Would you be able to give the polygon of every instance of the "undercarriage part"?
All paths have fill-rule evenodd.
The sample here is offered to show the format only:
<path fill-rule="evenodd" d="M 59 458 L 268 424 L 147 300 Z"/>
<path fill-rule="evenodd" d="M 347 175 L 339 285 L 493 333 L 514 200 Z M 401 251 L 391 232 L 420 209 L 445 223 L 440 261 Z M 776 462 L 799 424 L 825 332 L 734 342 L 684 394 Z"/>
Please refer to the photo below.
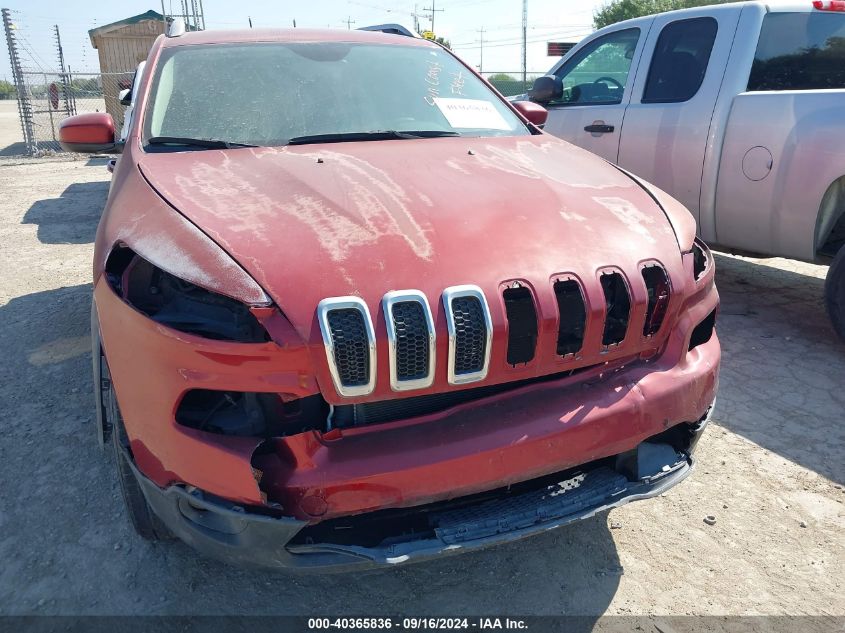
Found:
<path fill-rule="evenodd" d="M 531 291 L 527 287 L 522 286 L 505 289 L 503 293 L 508 323 L 508 334 L 507 363 L 513 366 L 530 362 L 534 358 L 538 332 L 537 316 Z"/>
<path fill-rule="evenodd" d="M 326 418 L 328 407 L 320 395 L 286 399 L 279 394 L 267 393 L 251 393 L 197 389 L 186 392 L 177 407 L 176 420 L 179 424 L 202 431 L 229 436 L 262 437 L 266 438 L 295 434 L 314 429 L 322 429 Z"/>
<path fill-rule="evenodd" d="M 607 347 L 621 343 L 626 336 L 630 313 L 630 298 L 625 280 L 619 272 L 602 273 L 600 280 L 605 298 L 606 312 L 602 344 Z"/>
<path fill-rule="evenodd" d="M 269 341 L 270 337 L 247 306 L 238 301 L 210 291 L 178 278 L 156 267 L 127 248 L 115 248 L 106 263 L 106 274 L 110 285 L 125 301 L 157 322 L 176 330 L 210 339 L 251 343 Z"/>
<path fill-rule="evenodd" d="M 554 288 L 559 314 L 559 319 L 557 345 L 557 354 L 562 356 L 579 352 L 582 348 L 586 321 L 586 309 L 580 285 L 574 280 L 555 281 Z"/>
<path fill-rule="evenodd" d="M 826 240 L 819 250 L 819 254 L 826 257 L 834 257 L 845 245 L 845 212 L 843 212 L 838 221 L 834 226 Z"/>
<path fill-rule="evenodd" d="M 695 327 L 691 335 L 688 351 L 691 350 L 698 346 L 708 342 L 712 336 L 715 327 L 716 311 L 715 308 L 710 314 Z"/>
<path fill-rule="evenodd" d="M 655 335 L 660 329 L 664 320 L 670 297 L 670 286 L 668 278 L 663 268 L 658 265 L 651 265 L 642 269 L 642 276 L 648 292 L 648 303 L 645 323 L 644 324 L 643 335 L 647 337 Z"/>

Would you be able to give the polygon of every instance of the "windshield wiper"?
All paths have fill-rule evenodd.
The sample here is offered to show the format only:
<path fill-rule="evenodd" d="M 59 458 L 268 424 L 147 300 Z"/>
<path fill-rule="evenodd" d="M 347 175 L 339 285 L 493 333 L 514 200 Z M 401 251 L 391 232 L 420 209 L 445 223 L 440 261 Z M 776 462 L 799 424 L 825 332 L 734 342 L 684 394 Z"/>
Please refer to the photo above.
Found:
<path fill-rule="evenodd" d="M 147 140 L 147 144 L 152 145 L 173 145 L 199 147 L 210 149 L 226 149 L 242 147 L 257 147 L 254 145 L 227 141 L 214 139 L 206 139 L 186 137 L 166 136 L 151 137 Z"/>
<path fill-rule="evenodd" d="M 287 144 L 296 145 L 364 141 L 375 141 L 379 140 L 454 137 L 460 136 L 460 133 L 454 131 L 432 130 L 409 130 L 405 131 L 389 130 L 378 130 L 380 131 L 321 134 L 295 137 L 290 139 Z"/>

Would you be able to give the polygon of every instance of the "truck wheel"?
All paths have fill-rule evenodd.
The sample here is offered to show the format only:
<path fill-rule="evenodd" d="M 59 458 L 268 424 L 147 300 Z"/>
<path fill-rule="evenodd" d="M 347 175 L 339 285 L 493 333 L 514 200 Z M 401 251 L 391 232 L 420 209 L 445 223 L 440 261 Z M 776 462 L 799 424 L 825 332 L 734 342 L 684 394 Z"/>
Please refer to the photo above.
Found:
<path fill-rule="evenodd" d="M 156 515 L 152 511 L 134 474 L 128 462 L 129 443 L 119 409 L 113 385 L 109 382 L 105 400 L 106 415 L 110 427 L 118 478 L 125 507 L 131 523 L 137 533 L 146 540 L 153 541 L 166 540 L 174 538 L 172 534 Z"/>
<path fill-rule="evenodd" d="M 825 281 L 825 300 L 828 313 L 834 328 L 839 336 L 845 341 L 845 245 L 839 249 L 830 267 Z"/>

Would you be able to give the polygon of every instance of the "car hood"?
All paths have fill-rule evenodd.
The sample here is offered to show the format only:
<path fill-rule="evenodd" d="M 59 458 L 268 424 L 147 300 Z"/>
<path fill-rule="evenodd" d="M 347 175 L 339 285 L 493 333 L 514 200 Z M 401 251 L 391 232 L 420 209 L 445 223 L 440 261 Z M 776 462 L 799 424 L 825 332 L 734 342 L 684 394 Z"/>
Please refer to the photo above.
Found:
<path fill-rule="evenodd" d="M 553 274 L 567 272 L 592 278 L 600 267 L 615 266 L 635 275 L 641 261 L 654 258 L 673 268 L 681 264 L 678 243 L 666 214 L 640 185 L 601 159 L 558 139 L 542 135 L 528 137 L 424 139 L 145 154 L 138 165 L 153 189 L 234 257 L 274 299 L 306 341 L 314 335 L 316 303 L 327 297 L 354 295 L 364 298 L 374 313 L 385 291 L 418 288 L 435 304 L 445 286 L 475 283 L 492 296 L 504 281 L 520 279 L 536 286 L 547 284 Z"/>

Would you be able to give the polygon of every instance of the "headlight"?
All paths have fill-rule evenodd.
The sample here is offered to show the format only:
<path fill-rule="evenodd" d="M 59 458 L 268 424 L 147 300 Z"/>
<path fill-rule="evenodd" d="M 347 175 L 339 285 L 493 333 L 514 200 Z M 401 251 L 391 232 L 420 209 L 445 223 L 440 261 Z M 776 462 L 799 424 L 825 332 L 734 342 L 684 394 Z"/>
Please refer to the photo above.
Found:
<path fill-rule="evenodd" d="M 109 284 L 126 302 L 155 321 L 173 329 L 209 339 L 250 343 L 270 341 L 270 337 L 247 306 L 239 301 L 211 291 L 179 278 L 155 266 L 126 247 L 119 247 L 113 250 L 106 263 L 106 273 Z"/>

